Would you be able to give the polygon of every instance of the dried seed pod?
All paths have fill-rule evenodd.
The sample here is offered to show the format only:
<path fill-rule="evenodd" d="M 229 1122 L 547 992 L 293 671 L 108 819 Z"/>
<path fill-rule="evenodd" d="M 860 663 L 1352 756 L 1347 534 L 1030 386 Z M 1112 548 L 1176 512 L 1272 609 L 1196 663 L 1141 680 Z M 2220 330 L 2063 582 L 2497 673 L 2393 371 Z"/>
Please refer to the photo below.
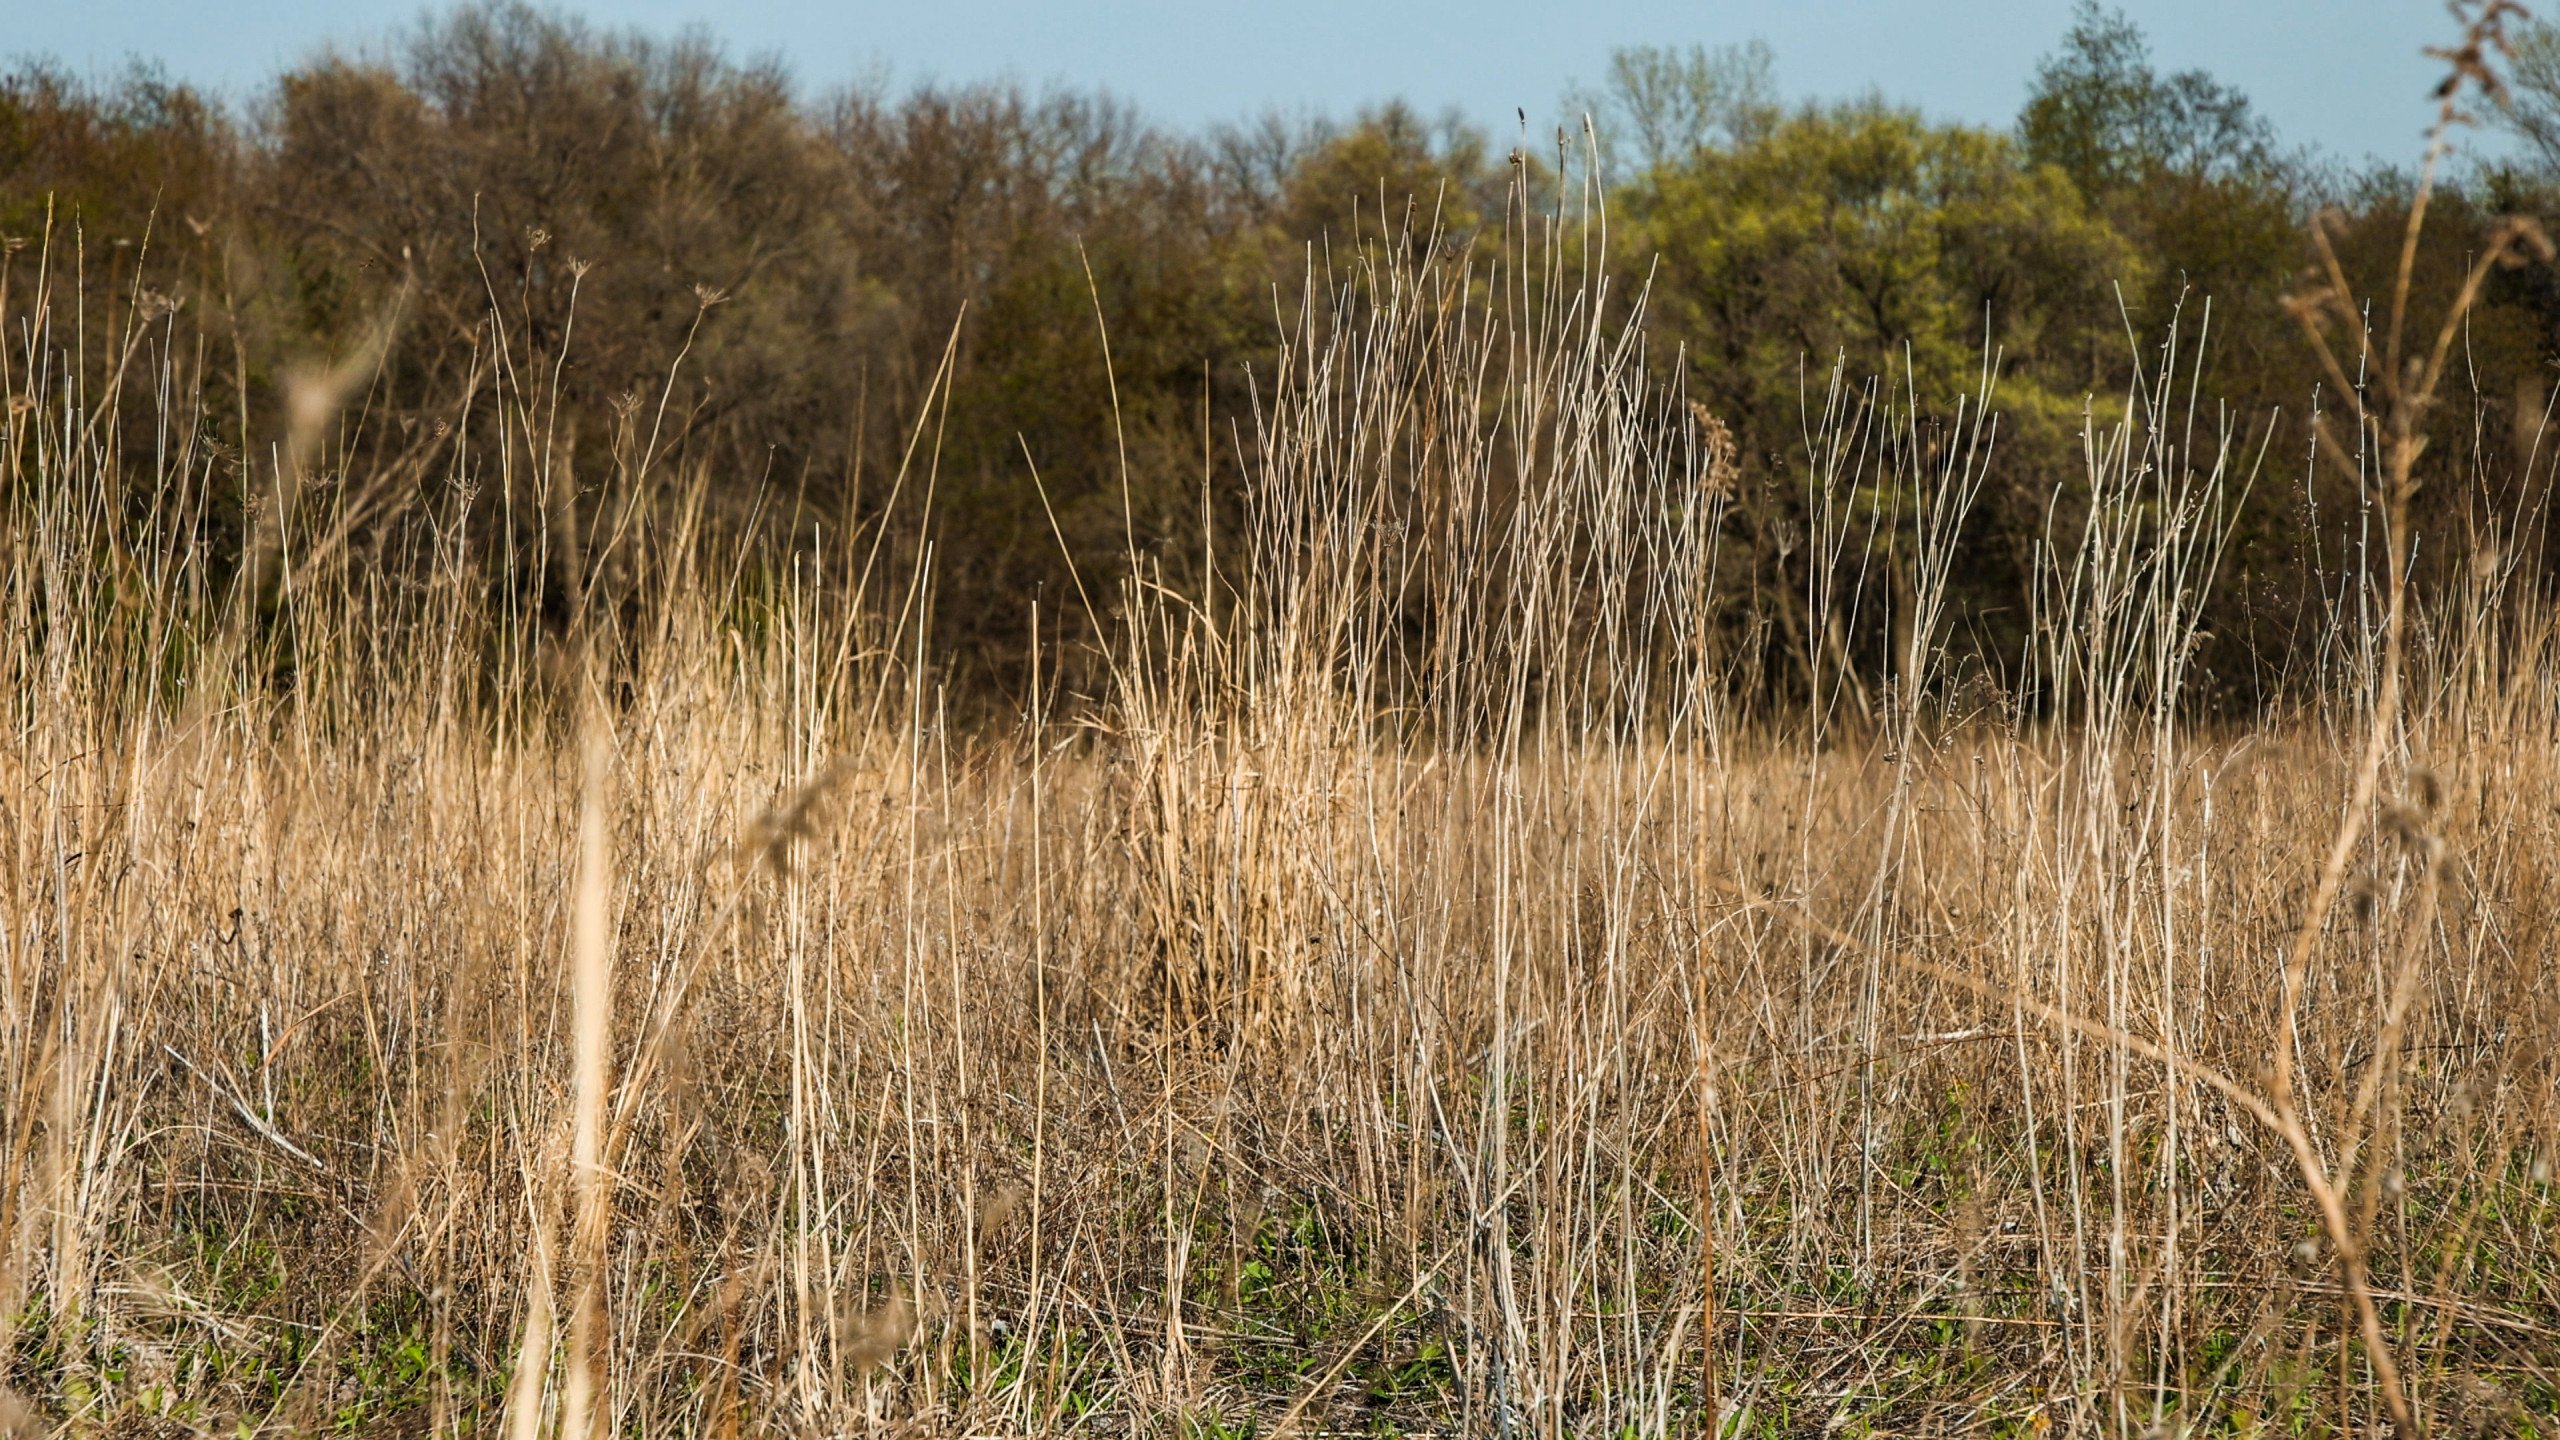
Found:
<path fill-rule="evenodd" d="M 2406 801 L 2396 801 L 2384 807 L 2378 821 L 2380 831 L 2398 844 L 2414 848 L 2426 838 L 2425 816 L 2419 808 Z"/>
<path fill-rule="evenodd" d="M 2377 904 L 2380 887 L 2370 872 L 2359 872 L 2347 882 L 2346 897 L 2352 914 L 2359 923 L 2369 922 L 2372 918 Z"/>
<path fill-rule="evenodd" d="M 2444 787 L 2441 778 L 2431 769 L 2422 766 L 2411 768 L 2407 776 L 2407 797 L 2426 815 L 2432 817 L 2441 809 L 2444 798 Z"/>
<path fill-rule="evenodd" d="M 843 1351 L 856 1372 L 867 1374 L 887 1364 L 901 1350 L 913 1342 L 919 1330 L 919 1319 L 914 1301 L 902 1290 L 893 1292 L 885 1302 L 847 1315 L 843 1322 Z"/>

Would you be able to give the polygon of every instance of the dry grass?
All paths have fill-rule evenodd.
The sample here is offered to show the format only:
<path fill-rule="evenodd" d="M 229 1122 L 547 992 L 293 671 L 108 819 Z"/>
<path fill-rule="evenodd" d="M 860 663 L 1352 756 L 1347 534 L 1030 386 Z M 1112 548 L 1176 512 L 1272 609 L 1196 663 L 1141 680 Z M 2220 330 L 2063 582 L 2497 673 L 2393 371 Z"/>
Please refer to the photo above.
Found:
<path fill-rule="evenodd" d="M 475 546 L 551 547 L 540 356 L 509 356 L 463 398 L 448 503 L 360 565 L 333 515 L 359 487 L 326 472 L 333 395 L 256 482 L 300 495 L 239 588 L 208 570 L 225 457 L 192 440 L 181 374 L 139 331 L 117 392 L 62 380 L 60 331 L 12 342 L 0 607 L 12 687 L 0 768 L 0 1426 L 122 1433 L 1173 1433 L 2292 1434 L 2560 1429 L 2560 991 L 2560 640 L 2532 581 L 2485 559 L 2468 594 L 2400 603 L 2393 497 L 2424 474 L 2383 413 L 2332 447 L 2374 471 L 2375 572 L 2342 577 L 2330 682 L 2252 729 L 2196 729 L 2182 696 L 2236 457 L 2166 378 L 2091 420 L 2086 525 L 2037 558 L 2037 650 L 2023 675 L 1947 674 L 1942 584 L 1993 433 L 1992 398 L 1836 386 L 1804 468 L 1815 579 L 1792 612 L 1817 694 L 1780 716 L 1738 702 L 1707 620 L 1728 467 L 1553 220 L 1523 222 L 1496 255 L 1377 258 L 1302 315 L 1247 449 L 1252 522 L 1206 562 L 1228 585 L 1074 598 L 1110 682 L 1088 696 L 1041 687 L 1012 724 L 958 724 L 919 645 L 931 571 L 892 575 L 861 535 L 783 563 L 728 533 L 638 446 L 613 472 L 579 610 L 563 624 L 473 583 Z M 127 449 L 124 406 L 172 416 L 167 444 Z M 1887 636 L 1882 668 L 1841 669 L 1857 635 Z M 897 493 L 930 492 L 930 433 Z"/>

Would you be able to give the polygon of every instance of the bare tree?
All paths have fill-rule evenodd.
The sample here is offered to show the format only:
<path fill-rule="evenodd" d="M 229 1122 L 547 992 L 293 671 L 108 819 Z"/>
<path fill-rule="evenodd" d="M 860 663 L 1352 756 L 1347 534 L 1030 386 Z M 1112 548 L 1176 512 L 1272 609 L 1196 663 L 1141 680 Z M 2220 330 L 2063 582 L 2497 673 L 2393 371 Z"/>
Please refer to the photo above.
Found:
<path fill-rule="evenodd" d="M 1653 171 L 1702 150 L 1738 148 L 1766 135 L 1782 113 L 1776 90 L 1774 53 L 1764 41 L 1755 39 L 1736 45 L 1643 46 L 1620 48 L 1613 53 L 1607 74 L 1597 87 L 1572 86 L 1564 99 L 1568 112 L 1591 118 L 1608 171 Z"/>

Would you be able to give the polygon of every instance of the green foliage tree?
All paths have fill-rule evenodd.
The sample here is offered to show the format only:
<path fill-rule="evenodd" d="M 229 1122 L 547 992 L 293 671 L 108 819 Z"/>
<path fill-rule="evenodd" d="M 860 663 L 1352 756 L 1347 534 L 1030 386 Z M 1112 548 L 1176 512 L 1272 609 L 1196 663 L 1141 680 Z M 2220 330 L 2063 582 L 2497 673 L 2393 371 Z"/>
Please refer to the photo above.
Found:
<path fill-rule="evenodd" d="M 1108 97 L 998 85 L 851 90 L 810 104 L 773 61 L 734 62 L 709 41 L 602 30 L 506 0 L 482 0 L 428 19 L 387 50 L 299 64 L 238 117 L 147 70 L 96 86 L 40 65 L 0 74 L 0 237 L 54 232 L 53 261 L 77 255 L 109 335 L 134 335 L 207 380 L 206 430 L 240 522 L 283 424 L 285 375 L 351 354 L 395 310 L 398 336 L 325 462 L 349 475 L 406 477 L 347 545 L 390 564 L 466 408 L 540 395 L 558 511 L 523 514 L 524 486 L 477 493 L 472 533 L 595 534 L 648 413 L 658 474 L 704 485 L 723 512 L 810 545 L 860 530 L 937 561 L 942 649 L 1003 694 L 1024 670 L 1017 598 L 1044 592 L 1060 629 L 1082 632 L 1079 589 L 1107 605 L 1133 554 L 1190 584 L 1202 519 L 1235 515 L 1237 446 L 1284 315 L 1365 247 L 1435 238 L 1461 245 L 1557 195 L 1551 164 L 1583 162 L 1575 132 L 1508 157 L 1468 125 L 1390 104 L 1343 123 L 1269 118 L 1196 137 L 1164 131 Z M 2162 73 L 2131 21 L 2083 2 L 2008 134 L 1931 123 L 1881 103 L 1783 111 L 1766 46 L 1631 48 L 1567 104 L 1594 117 L 1619 277 L 1653 274 L 1645 320 L 1654 354 L 1681 354 L 1687 392 L 1740 442 L 1735 573 L 1773 593 L 1803 589 L 1802 446 L 1836 362 L 1854 389 L 1872 375 L 1942 412 L 1996 359 L 2001 443 L 1959 582 L 1980 616 L 2017 608 L 2010 581 L 2049 518 L 2068 524 L 2080 467 L 2072 443 L 2087 396 L 2110 402 L 2181 313 L 2186 364 L 2207 299 L 2214 319 L 2197 388 L 2255 445 L 2300 455 L 2312 370 L 2281 299 L 2310 255 L 2303 227 L 2320 208 L 2352 275 L 2390 274 L 2410 183 L 2380 171 L 2349 187 L 2282 146 L 2243 94 L 2201 72 Z M 2437 455 L 2458 456 L 2480 484 L 2430 493 L 2420 512 L 2447 537 L 2486 531 L 2462 507 L 2484 493 L 2505 532 L 2537 508 L 2533 441 L 2560 346 L 2560 288 L 2544 269 L 2501 273 L 2463 336 L 2472 403 L 2439 405 Z M 2560 31 L 2525 29 L 2501 120 L 2525 145 L 2441 195 L 2414 273 L 2431 304 L 2499 212 L 2524 209 L 2560 226 Z M 2260 502 L 2238 530 L 2218 635 L 2228 674 L 2290 651 L 2347 544 L 2352 494 L 2293 511 Z M 556 596 L 587 584 L 593 559 L 563 548 L 487 578 Z M 883 504 L 914 436 L 925 436 L 903 510 Z M 37 296 L 0 285 L 12 327 Z M 59 357 L 104 378 L 119 356 Z M 2420 546 L 2429 566 L 2468 541 Z"/>
<path fill-rule="evenodd" d="M 2153 69 L 2146 37 L 2123 13 L 2080 0 L 2060 49 L 2041 61 L 2019 124 L 2020 137 L 2034 161 L 2056 165 L 2090 194 L 2108 194 L 2170 174 L 2263 179 L 2280 177 L 2288 167 L 2271 126 L 2256 113 L 2247 96 L 2198 69 L 2162 75 Z"/>
<path fill-rule="evenodd" d="M 2297 360 L 2291 325 L 2276 303 L 2300 258 L 2306 176 L 2244 94 L 2201 71 L 2157 72 L 2145 36 L 2123 13 L 2081 0 L 2060 47 L 2041 62 L 2017 127 L 2030 160 L 2057 167 L 2151 262 L 2149 287 L 2126 287 L 2137 331 L 2158 331 L 2188 300 L 2212 299 L 2226 340 L 2214 351 L 2216 384 L 2247 389 Z"/>
<path fill-rule="evenodd" d="M 1755 594 L 1781 597 L 1800 592 L 1805 551 L 1782 538 L 1806 533 L 1801 454 L 1806 431 L 1820 426 L 1826 380 L 1836 363 L 1850 382 L 1889 375 L 1899 403 L 1906 387 L 1943 417 L 1989 361 L 1996 364 L 2003 427 L 1988 541 L 1964 579 L 1974 608 L 2016 609 L 2012 583 L 2059 480 L 2068 475 L 2069 436 L 2102 354 L 2121 344 L 2112 286 L 2143 279 L 2143 259 L 2055 167 L 2034 164 L 2013 139 L 1990 131 L 1929 124 L 1912 112 L 1872 104 L 1802 112 L 1753 145 L 1699 150 L 1644 182 L 1634 246 L 1662 258 L 1652 302 L 1665 327 L 1685 342 L 1689 393 L 1732 429 L 1746 466 L 1738 518 L 1753 547 Z M 1913 517 L 1917 507 L 1877 495 L 1877 521 Z M 1789 638 L 1801 621 L 1780 621 L 1775 633 Z"/>
<path fill-rule="evenodd" d="M 1483 135 L 1450 116 L 1433 123 L 1400 102 L 1368 111 L 1347 128 L 1317 130 L 1282 175 L 1271 218 L 1281 236 L 1294 243 L 1327 238 L 1348 244 L 1365 239 L 1467 234 L 1502 211 L 1502 181 L 1489 163 L 1489 147 Z"/>
<path fill-rule="evenodd" d="M 1657 172 L 1645 189 L 1635 247 L 1663 258 L 1654 305 L 1688 343 L 1692 392 L 1725 415 L 1756 454 L 1780 450 L 1795 429 L 1806 368 L 1824 372 L 1837 356 L 1855 376 L 1911 368 L 1924 377 L 1970 374 L 1987 348 L 1998 354 L 2010 403 L 2042 406 L 2046 396 L 2082 391 L 2091 377 L 2091 354 L 2116 329 L 2108 287 L 2141 272 L 2141 259 L 2056 170 L 2032 165 L 2014 142 L 1993 132 L 1927 124 L 1913 112 L 1867 105 L 1800 114 L 1747 148 L 1696 151 L 1687 164 Z"/>
<path fill-rule="evenodd" d="M 2124 330 L 2102 370 L 2116 391 L 2132 366 L 2150 364 L 2174 328 L 2179 359 L 2197 389 L 2238 427 L 2240 447 L 2252 451 L 2277 426 L 2287 443 L 2309 437 L 2295 428 L 2306 413 L 2312 362 L 2282 301 L 2309 256 L 2302 237 L 2317 198 L 2308 164 L 2287 152 L 2244 94 L 2200 70 L 2160 73 L 2143 32 L 2119 11 L 2081 0 L 2059 47 L 2040 63 L 2016 128 L 2029 155 L 2068 174 L 2087 202 L 2149 260 L 2147 282 L 2124 286 Z M 2244 672 L 2260 647 L 2280 652 L 2304 623 L 2320 563 L 2301 514 L 2262 503 L 2235 516 L 2226 598 L 2236 601 L 2217 618 L 2208 668 L 2224 676 Z M 2242 481 L 2236 476 L 2224 503 L 2237 507 Z M 2332 505 L 2328 514 L 2352 514 L 2350 505 Z"/>

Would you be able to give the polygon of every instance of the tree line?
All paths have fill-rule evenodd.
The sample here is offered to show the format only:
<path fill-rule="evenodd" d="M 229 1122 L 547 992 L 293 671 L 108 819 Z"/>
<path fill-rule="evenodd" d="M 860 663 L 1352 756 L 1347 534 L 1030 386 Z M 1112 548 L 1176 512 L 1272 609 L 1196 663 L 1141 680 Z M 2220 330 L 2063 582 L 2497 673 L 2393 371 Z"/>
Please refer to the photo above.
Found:
<path fill-rule="evenodd" d="M 456 404 L 530 356 L 547 372 L 507 381 L 537 399 L 558 535 L 539 566 L 493 558 L 483 579 L 552 609 L 589 584 L 609 476 L 635 453 L 696 478 L 716 510 L 794 547 L 870 530 L 934 561 L 937 648 L 963 684 L 1002 694 L 1023 676 L 1022 598 L 1108 592 L 1133 545 L 1193 584 L 1200 538 L 1242 486 L 1238 445 L 1289 314 L 1358 256 L 1386 246 L 1494 244 L 1525 203 L 1596 186 L 1620 305 L 1641 302 L 1654 363 L 1730 441 L 1727 600 L 1753 688 L 1782 696 L 1793 682 L 1765 617 L 1806 585 L 1806 437 L 1834 373 L 1941 408 L 1994 372 L 2001 432 L 1954 580 L 1957 639 L 1993 669 L 2019 639 L 2032 556 L 2083 499 L 2082 417 L 2167 363 L 2235 453 L 2225 569 L 2207 622 L 2214 693 L 2250 705 L 2282 691 L 2354 560 L 2360 496 L 2309 463 L 2314 408 L 2335 409 L 2285 299 L 2323 252 L 2377 293 L 2394 267 L 2415 179 L 2288 147 L 2241 93 L 2201 72 L 2162 73 L 2130 21 L 2087 2 L 2031 79 L 2012 127 L 1947 124 L 1882 99 L 1786 104 L 1764 46 L 1628 48 L 1565 108 L 1590 120 L 1525 146 L 1391 104 L 1345 118 L 1172 131 L 1103 94 L 994 84 L 853 88 L 810 100 L 776 62 L 734 60 L 708 38 L 652 39 L 505 2 L 449 10 L 380 55 L 319 54 L 232 107 L 146 68 L 100 83 L 27 61 L 0 79 L 0 307 L 15 338 L 31 304 L 85 306 L 68 353 L 12 361 L 76 373 L 89 388 L 180 387 L 229 493 L 200 516 L 213 552 L 244 555 L 297 372 L 352 355 L 370 360 L 329 452 L 342 475 L 394 475 L 423 492 L 451 467 Z M 2499 273 L 2465 331 L 2461 394 L 2438 411 L 2419 563 L 2445 584 L 2488 549 L 2542 573 L 2560 287 L 2536 264 Z M 2510 159 L 2471 163 L 2439 194 L 2413 270 L 2419 304 L 2443 306 L 2499 216 L 2560 213 L 2560 40 L 2529 28 L 2511 66 Z M 932 449 L 932 518 L 893 506 L 889 480 Z M 122 445 L 148 454 L 166 409 L 125 404 Z M 388 547 L 399 503 L 350 543 Z M 1870 496 L 1889 557 L 1900 511 Z"/>

